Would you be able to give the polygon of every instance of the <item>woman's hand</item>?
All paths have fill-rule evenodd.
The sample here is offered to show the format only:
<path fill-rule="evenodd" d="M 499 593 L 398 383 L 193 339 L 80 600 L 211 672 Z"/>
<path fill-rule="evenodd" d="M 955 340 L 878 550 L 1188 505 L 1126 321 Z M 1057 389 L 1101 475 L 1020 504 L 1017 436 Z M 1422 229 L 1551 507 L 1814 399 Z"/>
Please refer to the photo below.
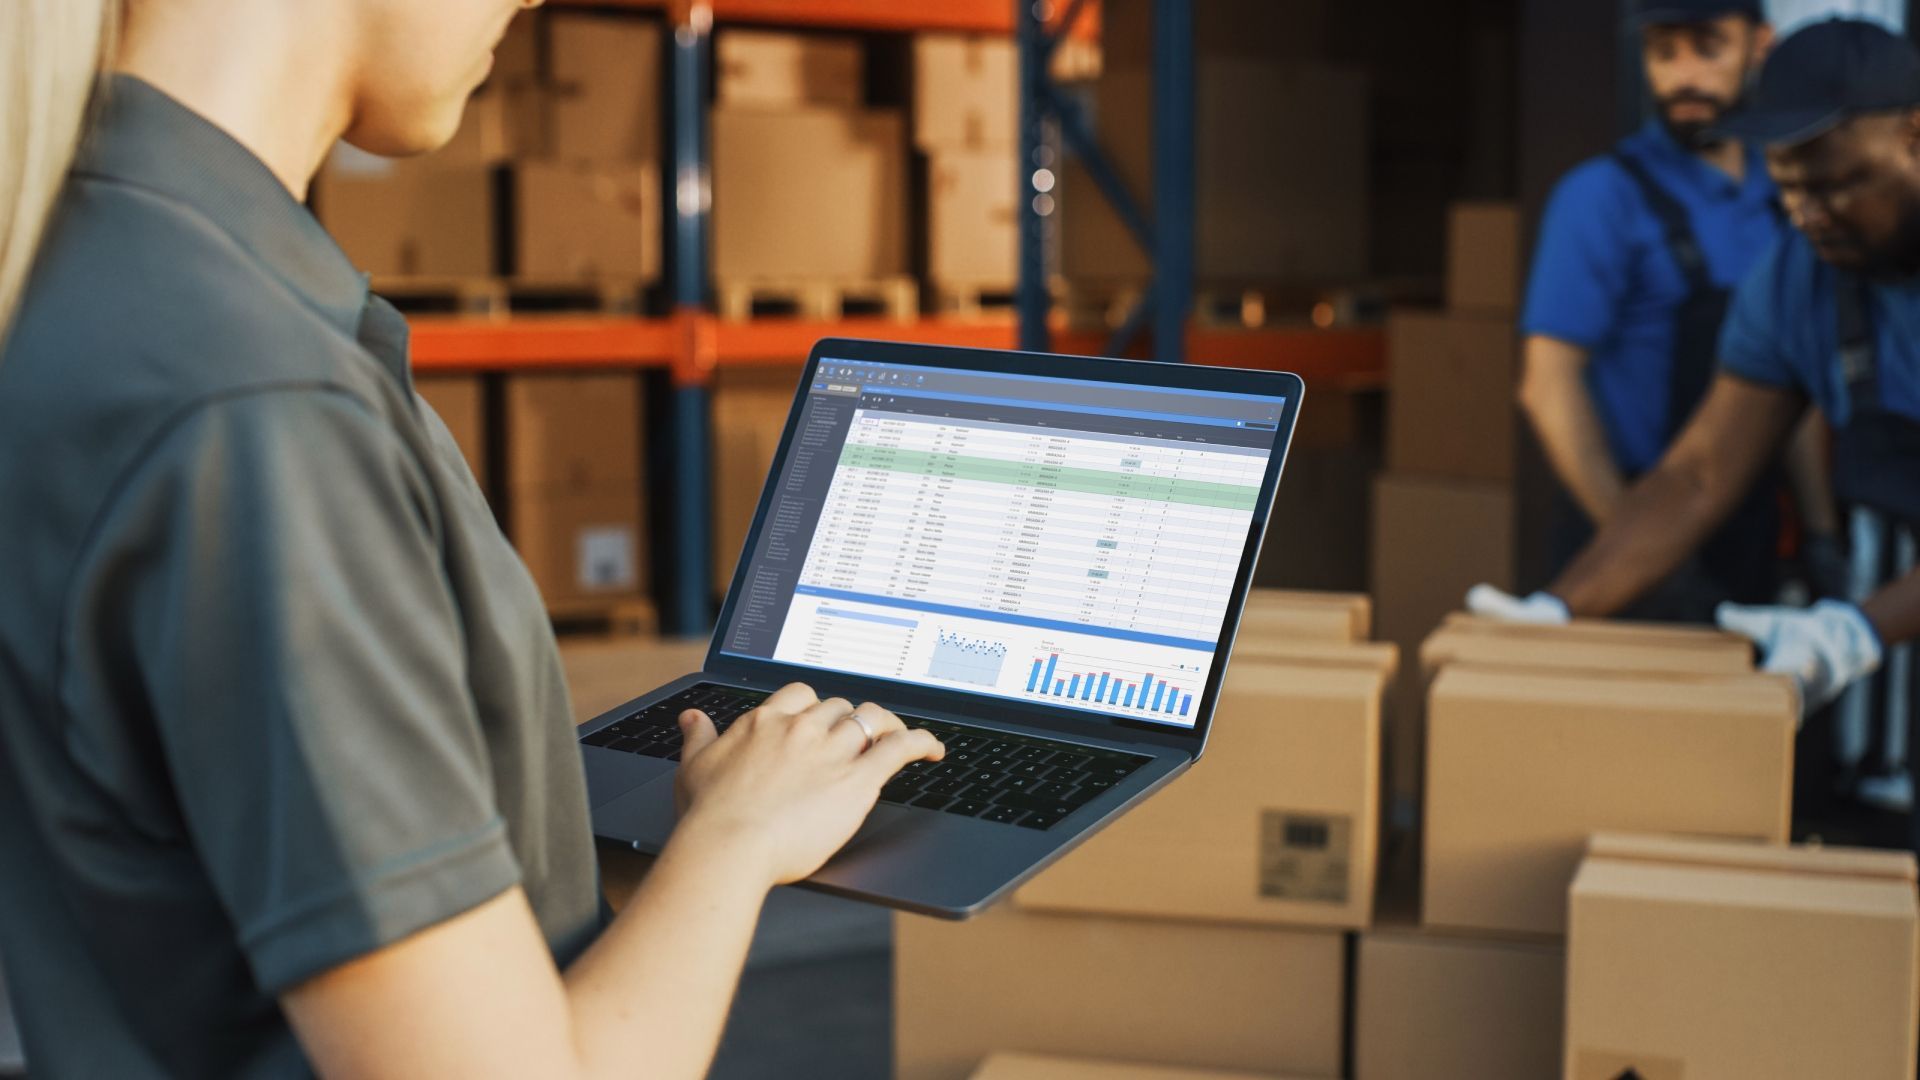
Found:
<path fill-rule="evenodd" d="M 805 685 L 795 683 L 779 690 L 718 737 L 710 718 L 693 709 L 678 718 L 686 741 L 675 787 L 682 818 L 678 831 L 721 850 L 744 852 L 764 873 L 769 885 L 793 883 L 812 874 L 850 840 L 876 804 L 881 787 L 909 762 L 943 758 L 945 747 L 927 731 L 909 731 L 896 715 L 872 703 L 856 708 L 843 698 L 822 701 Z"/>

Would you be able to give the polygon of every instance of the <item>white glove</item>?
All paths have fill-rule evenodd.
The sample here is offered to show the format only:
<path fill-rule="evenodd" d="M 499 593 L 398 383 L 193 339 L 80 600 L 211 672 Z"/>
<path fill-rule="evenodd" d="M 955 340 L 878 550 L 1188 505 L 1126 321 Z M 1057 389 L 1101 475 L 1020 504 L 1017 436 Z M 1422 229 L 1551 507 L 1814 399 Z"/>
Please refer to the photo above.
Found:
<path fill-rule="evenodd" d="M 1824 600 L 1807 609 L 1723 604 L 1717 610 L 1717 621 L 1723 629 L 1751 638 L 1764 652 L 1763 671 L 1792 676 L 1801 689 L 1803 712 L 1810 713 L 1835 700 L 1848 685 L 1879 670 L 1884 652 L 1877 633 L 1857 606 L 1833 600 Z"/>
<path fill-rule="evenodd" d="M 1516 597 L 1489 584 L 1479 584 L 1470 589 L 1466 598 L 1466 605 L 1471 614 L 1501 621 L 1524 624 L 1553 626 L 1564 625 L 1571 621 L 1571 615 L 1565 603 L 1557 597 L 1545 592 L 1536 592 L 1525 598 Z"/>

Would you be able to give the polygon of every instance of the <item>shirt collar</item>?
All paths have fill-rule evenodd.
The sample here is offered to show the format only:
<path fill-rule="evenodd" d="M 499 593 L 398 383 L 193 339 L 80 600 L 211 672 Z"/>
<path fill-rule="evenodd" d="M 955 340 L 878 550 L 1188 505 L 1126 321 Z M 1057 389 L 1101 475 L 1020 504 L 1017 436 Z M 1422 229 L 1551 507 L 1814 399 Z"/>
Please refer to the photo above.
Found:
<path fill-rule="evenodd" d="M 230 236 L 247 252 L 350 337 L 358 336 L 369 296 L 367 281 L 310 213 L 258 157 L 224 131 L 147 82 L 117 73 L 107 83 L 95 122 L 77 157 L 74 171 L 139 187 L 192 209 Z"/>
<path fill-rule="evenodd" d="M 1658 117 L 1652 117 L 1645 122 L 1634 140 L 1641 155 L 1649 162 L 1697 183 L 1706 190 L 1716 190 L 1762 201 L 1772 199 L 1772 184 L 1761 147 L 1751 143 L 1743 144 L 1744 174 L 1739 181 L 1705 162 L 1675 139 Z"/>

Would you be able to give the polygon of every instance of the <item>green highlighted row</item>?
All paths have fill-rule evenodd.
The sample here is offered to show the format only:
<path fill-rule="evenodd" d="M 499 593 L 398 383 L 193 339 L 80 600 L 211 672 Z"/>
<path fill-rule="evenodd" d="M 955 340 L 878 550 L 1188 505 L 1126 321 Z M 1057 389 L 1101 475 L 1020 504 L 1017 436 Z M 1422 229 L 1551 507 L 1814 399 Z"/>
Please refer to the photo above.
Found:
<path fill-rule="evenodd" d="M 846 446 L 841 463 L 848 467 L 879 469 L 945 478 L 992 482 L 1193 505 L 1252 511 L 1256 506 L 1258 487 L 1217 483 L 1044 464 L 1016 462 L 944 453 L 938 454 L 900 448 L 855 444 Z"/>

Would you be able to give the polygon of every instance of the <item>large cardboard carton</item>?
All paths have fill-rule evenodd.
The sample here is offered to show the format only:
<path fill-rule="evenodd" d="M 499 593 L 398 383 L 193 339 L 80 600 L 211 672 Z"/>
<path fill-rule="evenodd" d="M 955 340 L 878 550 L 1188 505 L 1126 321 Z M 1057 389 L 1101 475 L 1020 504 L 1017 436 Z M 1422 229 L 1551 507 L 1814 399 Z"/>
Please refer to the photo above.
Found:
<path fill-rule="evenodd" d="M 606 14 L 566 11 L 548 15 L 549 67 L 556 97 L 553 106 L 553 151 L 561 160 L 624 164 L 659 160 L 661 155 L 662 45 L 659 24 L 649 19 Z"/>
<path fill-rule="evenodd" d="M 1624 623 L 1614 626 L 1594 620 L 1566 626 L 1526 626 L 1451 616 L 1421 647 L 1420 668 L 1427 678 L 1451 664 L 1633 675 L 1723 675 L 1753 671 L 1755 651 L 1749 639 L 1711 629 Z"/>
<path fill-rule="evenodd" d="M 1452 481 L 1403 475 L 1385 475 L 1376 481 L 1374 492 L 1374 548 L 1372 592 L 1376 606 L 1377 636 L 1399 644 L 1410 656 L 1445 616 L 1458 609 L 1471 586 L 1483 582 L 1510 588 L 1514 573 L 1514 496 L 1509 488 L 1501 484 Z"/>
<path fill-rule="evenodd" d="M 1243 611 L 1239 640 L 1241 647 L 1266 638 L 1306 638 L 1334 642 L 1361 642 L 1367 640 L 1372 631 L 1373 607 L 1371 598 L 1365 594 L 1260 588 L 1251 590 Z"/>
<path fill-rule="evenodd" d="M 1644 678 L 1532 672 L 1453 665 L 1442 671 L 1432 685 L 1427 718 L 1423 918 L 1427 926 L 1552 935 L 1566 932 L 1566 892 L 1590 833 L 1607 830 L 1648 831 L 1785 842 L 1789 822 L 1793 743 L 1800 705 L 1790 681 L 1767 675 Z"/>
<path fill-rule="evenodd" d="M 437 165 L 491 166 L 517 159 L 543 157 L 551 151 L 553 96 L 545 86 L 494 81 L 485 86 L 467 102 L 461 125 L 452 139 L 428 158 Z"/>
<path fill-rule="evenodd" d="M 1388 475 L 1374 483 L 1372 589 L 1376 605 L 1376 637 L 1397 644 L 1411 664 L 1425 638 L 1446 615 L 1458 608 L 1471 586 L 1482 581 L 1510 588 L 1515 571 L 1515 508 L 1513 492 L 1503 485 Z M 1403 679 L 1389 713 L 1386 752 L 1389 790 L 1400 813 L 1412 815 L 1420 783 L 1422 730 L 1419 719 L 1424 704 L 1417 679 Z"/>
<path fill-rule="evenodd" d="M 1002 1052 L 989 1057 L 969 1080 L 1283 1080 L 1270 1074 L 1233 1073 L 1177 1067 L 1135 1064 L 1114 1061 Z"/>
<path fill-rule="evenodd" d="M 959 150 L 1003 150 L 1017 142 L 1018 60 L 1014 43 L 1006 37 L 929 33 L 915 36 L 913 47 L 914 81 L 914 143 L 930 152 L 947 153 Z"/>
<path fill-rule="evenodd" d="M 1367 80 L 1361 71 L 1312 63 L 1280 64 L 1229 56 L 1211 59 L 1196 72 L 1194 272 L 1207 283 L 1326 283 L 1354 279 L 1366 273 L 1369 247 L 1369 159 Z M 1061 271 L 1070 281 L 1136 283 L 1147 278 L 1148 263 L 1131 235 L 1076 160 L 1063 170 L 1061 204 Z M 1101 141 L 1122 181 L 1146 204 L 1151 202 L 1151 80 L 1144 69 L 1108 69 L 1098 82 L 1097 125 Z"/>
<path fill-rule="evenodd" d="M 1456 203 L 1449 211 L 1446 296 L 1448 307 L 1458 312 L 1477 311 L 1494 317 L 1509 316 L 1519 307 L 1522 282 L 1521 220 L 1518 205 L 1506 202 Z"/>
<path fill-rule="evenodd" d="M 1369 931 L 1360 935 L 1356 995 L 1355 1036 L 1355 1074 L 1368 1080 L 1541 1080 L 1555 1075 L 1562 1057 L 1565 950 L 1560 944 L 1434 934 L 1403 926 Z"/>
<path fill-rule="evenodd" d="M 481 377 L 476 375 L 417 375 L 414 381 L 415 389 L 444 423 L 482 491 L 488 490 L 487 462 L 488 450 L 484 386 Z"/>
<path fill-rule="evenodd" d="M 722 280 L 774 279 L 865 279 L 906 272 L 904 138 L 900 113 L 890 110 L 722 108 L 712 111 L 714 274 Z"/>
<path fill-rule="evenodd" d="M 800 371 L 799 367 L 723 368 L 716 373 L 713 390 L 714 512 L 715 543 L 714 552 L 715 590 L 724 591 L 731 582 L 794 397 Z"/>
<path fill-rule="evenodd" d="M 1783 1080 L 1818 1077 L 1858 1080 L 1905 1080 L 1916 1072 L 1916 963 L 1920 958 L 1914 862 L 1907 853 L 1767 847 L 1670 838 L 1597 836 L 1572 888 L 1565 1075 L 1573 1080 L 1607 1080 L 1636 1075 L 1648 1080 Z"/>
<path fill-rule="evenodd" d="M 721 105 L 785 107 L 815 105 L 858 107 L 863 101 L 864 59 L 861 42 L 854 37 L 728 28 L 718 34 L 715 43 L 716 96 Z"/>
<path fill-rule="evenodd" d="M 618 483 L 637 485 L 642 474 L 641 400 L 638 376 L 628 372 L 515 375 L 506 380 L 505 395 L 507 487 L 514 492 L 590 492 Z"/>
<path fill-rule="evenodd" d="M 497 203 L 492 168 L 477 164 L 440 163 L 429 158 L 406 160 L 380 158 L 341 145 L 315 180 L 314 202 L 321 221 L 360 271 L 379 277 L 405 276 L 480 277 L 496 273 L 500 255 L 494 224 Z"/>
<path fill-rule="evenodd" d="M 991 1053 L 1008 1050 L 1220 1069 L 1331 1077 L 1340 1072 L 1345 988 L 1345 941 L 1337 932 L 1049 914 L 1004 907 L 969 922 L 953 923 L 905 915 L 895 919 L 895 1080 L 964 1080 Z"/>
<path fill-rule="evenodd" d="M 1380 709 L 1388 674 L 1375 654 L 1348 666 L 1235 658 L 1229 669 L 1211 731 L 1208 753 L 1182 778 L 1048 868 L 1016 894 L 1017 905 L 1030 909 L 1181 919 L 1356 928 L 1372 920 L 1377 829 Z"/>
<path fill-rule="evenodd" d="M 520 490 L 508 494 L 508 532 L 551 611 L 563 614 L 576 605 L 594 605 L 637 597 L 643 593 L 648 571 L 645 538 L 645 515 L 639 483 L 631 480 L 598 485 L 584 490 Z"/>
<path fill-rule="evenodd" d="M 1393 313 L 1388 326 L 1388 353 L 1390 369 L 1388 467 L 1402 474 L 1505 483 L 1513 480 L 1518 417 L 1514 396 L 1517 374 L 1517 349 L 1513 324 L 1509 318 L 1404 310 Z"/>
<path fill-rule="evenodd" d="M 995 290 L 1012 289 L 1017 277 L 1018 246 L 1017 205 L 1015 185 L 1017 156 L 1011 145 L 997 150 L 939 150 L 929 159 L 929 204 L 928 269 L 930 281 L 937 286 Z"/>
<path fill-rule="evenodd" d="M 660 276 L 661 254 L 660 178 L 655 164 L 619 165 L 548 161 L 520 162 L 513 171 L 516 206 L 515 273 L 524 278 L 577 280 L 615 278 L 649 282 Z"/>

